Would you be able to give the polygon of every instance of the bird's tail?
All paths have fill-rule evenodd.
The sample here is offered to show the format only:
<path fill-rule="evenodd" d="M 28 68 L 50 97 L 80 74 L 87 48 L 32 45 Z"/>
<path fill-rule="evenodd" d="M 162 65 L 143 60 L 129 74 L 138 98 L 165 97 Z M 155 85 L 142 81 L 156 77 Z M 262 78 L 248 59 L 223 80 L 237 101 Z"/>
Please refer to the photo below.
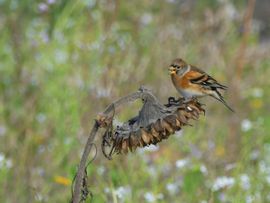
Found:
<path fill-rule="evenodd" d="M 221 92 L 219 92 L 216 90 L 217 91 L 213 91 L 216 93 L 209 95 L 211 96 L 219 101 L 225 105 L 230 111 L 235 112 L 226 102 L 223 97 L 220 93 Z"/>

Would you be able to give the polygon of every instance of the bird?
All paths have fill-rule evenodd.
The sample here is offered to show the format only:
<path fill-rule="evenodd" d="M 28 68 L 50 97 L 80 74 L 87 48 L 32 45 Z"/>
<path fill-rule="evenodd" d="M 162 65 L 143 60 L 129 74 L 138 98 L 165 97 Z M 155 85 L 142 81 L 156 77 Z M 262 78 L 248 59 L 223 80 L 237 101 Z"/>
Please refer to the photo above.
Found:
<path fill-rule="evenodd" d="M 235 112 L 226 102 L 224 98 L 220 92 L 220 90 L 226 90 L 229 88 L 226 86 L 221 84 L 215 79 L 202 70 L 194 66 L 189 64 L 180 58 L 175 58 L 171 64 L 168 69 L 172 80 L 173 84 L 177 90 L 185 99 L 185 100 L 189 100 L 194 98 L 198 98 L 206 96 L 210 96 L 214 98 L 224 104 L 230 111 Z"/>

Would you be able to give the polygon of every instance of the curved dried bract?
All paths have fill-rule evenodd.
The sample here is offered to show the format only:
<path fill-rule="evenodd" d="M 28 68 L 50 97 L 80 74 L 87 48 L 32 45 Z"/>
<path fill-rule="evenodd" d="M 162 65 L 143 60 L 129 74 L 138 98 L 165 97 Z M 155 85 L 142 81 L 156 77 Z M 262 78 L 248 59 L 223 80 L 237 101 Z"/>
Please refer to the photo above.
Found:
<path fill-rule="evenodd" d="M 107 158 L 111 159 L 111 155 L 115 153 L 119 154 L 120 153 L 134 152 L 138 147 L 142 147 L 147 146 L 151 144 L 155 145 L 181 129 L 184 125 L 191 125 L 188 123 L 190 119 L 197 120 L 199 117 L 199 115 L 205 112 L 200 103 L 196 99 L 186 102 L 180 99 L 176 100 L 171 97 L 168 100 L 168 104 L 164 105 L 152 102 L 156 100 L 150 100 L 144 99 L 143 101 L 144 103 L 141 110 L 137 116 L 124 123 L 122 126 L 118 126 L 112 133 L 114 135 L 108 136 L 103 135 L 103 143 L 106 143 L 102 146 L 104 154 Z M 110 148 L 110 154 L 107 154 L 105 148 Z M 108 130 L 106 130 L 106 131 L 108 135 Z"/>

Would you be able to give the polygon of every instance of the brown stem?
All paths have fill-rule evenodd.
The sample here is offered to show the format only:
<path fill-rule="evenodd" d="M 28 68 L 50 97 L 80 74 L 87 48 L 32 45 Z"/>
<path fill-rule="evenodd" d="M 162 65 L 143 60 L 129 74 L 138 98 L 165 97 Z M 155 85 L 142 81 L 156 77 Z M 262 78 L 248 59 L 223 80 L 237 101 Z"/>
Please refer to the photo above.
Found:
<path fill-rule="evenodd" d="M 86 144 L 84 150 L 79 166 L 78 172 L 77 173 L 75 183 L 74 193 L 72 201 L 74 203 L 79 203 L 80 201 L 80 195 L 82 184 L 83 177 L 84 175 L 84 171 L 88 156 L 91 150 L 93 145 L 92 144 L 97 132 L 99 128 L 99 125 L 97 121 L 95 121 L 95 123 L 90 133 Z"/>
<path fill-rule="evenodd" d="M 75 203 L 79 203 L 80 201 L 81 191 L 84 174 L 84 172 L 87 160 L 88 157 L 93 145 L 92 144 L 94 140 L 100 126 L 100 122 L 96 121 L 90 133 L 86 144 L 84 150 L 79 166 L 75 181 L 74 191 L 73 196 L 72 202 Z M 140 88 L 140 90 L 121 98 L 118 100 L 109 105 L 105 110 L 102 115 L 105 117 L 109 115 L 114 109 L 123 105 L 127 103 L 132 102 L 139 98 L 142 98 L 147 95 L 152 93 L 144 88 Z"/>

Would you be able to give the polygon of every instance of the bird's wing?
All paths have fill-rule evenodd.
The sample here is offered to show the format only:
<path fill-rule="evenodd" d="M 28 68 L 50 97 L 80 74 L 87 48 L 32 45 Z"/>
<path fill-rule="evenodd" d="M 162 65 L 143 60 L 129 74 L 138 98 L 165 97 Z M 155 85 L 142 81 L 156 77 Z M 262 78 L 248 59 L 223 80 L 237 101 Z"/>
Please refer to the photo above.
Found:
<path fill-rule="evenodd" d="M 194 84 L 198 84 L 200 85 L 206 89 L 214 89 L 218 88 L 223 89 L 227 89 L 227 87 L 223 85 L 222 85 L 216 81 L 216 80 L 200 69 L 194 66 L 191 66 L 191 68 L 189 72 L 185 75 L 190 82 Z"/>

